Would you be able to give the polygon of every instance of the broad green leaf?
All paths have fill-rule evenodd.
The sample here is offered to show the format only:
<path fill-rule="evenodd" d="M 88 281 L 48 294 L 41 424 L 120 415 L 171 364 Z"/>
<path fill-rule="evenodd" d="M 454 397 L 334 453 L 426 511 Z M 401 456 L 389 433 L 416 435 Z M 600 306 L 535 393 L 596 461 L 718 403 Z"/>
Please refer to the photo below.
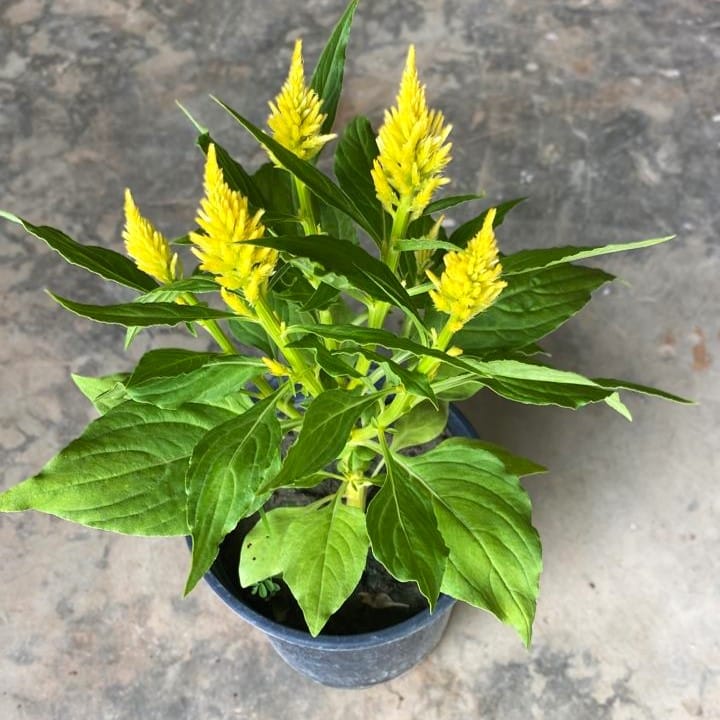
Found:
<path fill-rule="evenodd" d="M 462 453 L 466 448 L 470 450 L 477 449 L 489 452 L 503 462 L 506 471 L 512 475 L 521 476 L 527 476 L 546 472 L 547 468 L 523 457 L 514 455 L 501 446 L 493 443 L 473 438 L 454 437 L 443 441 L 448 453 L 455 447 Z"/>
<path fill-rule="evenodd" d="M 282 225 L 290 223 L 300 229 L 293 193 L 293 185 L 291 176 L 286 170 L 276 167 L 272 162 L 262 164 L 252 177 L 253 182 L 265 199 L 266 205 L 262 206 L 268 211 L 263 215 L 263 222 L 270 225 L 280 234 Z M 282 235 L 293 231 L 293 227 L 283 227 Z M 265 216 L 269 214 L 277 219 L 269 222 Z"/>
<path fill-rule="evenodd" d="M 371 255 L 361 247 L 344 240 L 323 235 L 311 235 L 302 237 L 285 236 L 260 238 L 247 241 L 252 244 L 288 252 L 294 255 L 307 258 L 323 266 L 326 270 L 346 276 L 358 288 L 374 298 L 400 307 L 419 321 L 419 317 L 411 298 L 397 278 L 385 264 Z"/>
<path fill-rule="evenodd" d="M 530 643 L 542 562 L 540 542 L 537 533 L 531 524 L 530 500 L 515 476 L 507 472 L 502 460 L 485 450 L 446 441 L 424 455 L 413 458 L 396 455 L 396 460 L 432 498 L 439 530 L 450 552 L 441 590 L 458 599 L 489 611 L 516 629 L 525 643 Z"/>
<path fill-rule="evenodd" d="M 233 318 L 228 321 L 228 326 L 234 338 L 244 346 L 256 348 L 264 353 L 268 357 L 275 357 L 275 352 L 264 328 L 257 322 L 242 318 Z"/>
<path fill-rule="evenodd" d="M 320 225 L 322 232 L 334 237 L 338 237 L 354 244 L 359 244 L 358 235 L 356 225 L 352 219 L 344 213 L 329 205 L 321 204 L 320 211 Z"/>
<path fill-rule="evenodd" d="M 425 209 L 423 213 L 425 215 L 429 215 L 475 200 L 483 199 L 484 195 L 472 194 L 460 194 L 462 195 L 449 196 L 432 201 Z"/>
<path fill-rule="evenodd" d="M 216 99 L 218 103 L 236 119 L 262 145 L 270 151 L 287 170 L 291 172 L 306 185 L 323 201 L 343 212 L 349 216 L 371 235 L 376 241 L 380 241 L 373 228 L 351 198 L 325 175 L 310 163 L 299 158 L 253 124 L 221 101 Z"/>
<path fill-rule="evenodd" d="M 334 170 L 340 187 L 350 196 L 373 228 L 376 241 L 385 237 L 389 228 L 390 220 L 377 198 L 375 188 L 370 174 L 374 159 L 378 153 L 375 134 L 368 119 L 363 116 L 356 116 L 345 128 L 336 147 Z"/>
<path fill-rule="evenodd" d="M 142 357 L 127 384 L 127 394 L 135 400 L 170 408 L 189 402 L 213 404 L 226 396 L 240 391 L 249 380 L 267 371 L 260 358 L 197 352 L 181 349 L 164 348 L 150 351 Z"/>
<path fill-rule="evenodd" d="M 137 268 L 132 260 L 108 248 L 80 244 L 60 231 L 49 226 L 37 226 L 13 214 L 0 210 L 1 217 L 21 225 L 28 233 L 42 240 L 71 264 L 81 267 L 103 278 L 143 292 L 157 287 L 157 282 L 151 277 Z"/>
<path fill-rule="evenodd" d="M 166 536 L 187 535 L 185 473 L 193 448 L 209 429 L 229 419 L 232 414 L 217 408 L 195 405 L 168 410 L 149 405 L 128 401 L 111 409 L 102 417 L 90 423 L 82 435 L 67 446 L 36 475 L 0 495 L 0 511 L 10 512 L 34 509 L 87 526 L 131 535 Z"/>
<path fill-rule="evenodd" d="M 591 380 L 573 372 L 564 371 L 545 366 L 521 362 L 516 360 L 500 360 L 484 362 L 467 356 L 464 361 L 480 374 L 483 384 L 499 395 L 508 399 L 527 404 L 550 405 L 572 408 L 578 408 L 588 403 L 602 401 L 611 394 L 614 390 L 599 385 Z"/>
<path fill-rule="evenodd" d="M 432 384 L 433 389 L 439 399 L 446 402 L 457 402 L 469 399 L 478 393 L 484 386 L 483 382 L 478 380 L 476 373 L 457 372 L 456 368 L 451 368 L 447 366 L 441 366 L 435 379 Z"/>
<path fill-rule="evenodd" d="M 317 636 L 331 615 L 340 608 L 358 584 L 366 564 L 369 543 L 365 521 L 365 514 L 357 508 L 344 505 L 339 494 L 328 504 L 319 509 L 315 509 L 292 522 L 287 531 L 286 540 L 282 547 L 283 578 L 300 606 L 312 636 Z"/>
<path fill-rule="evenodd" d="M 288 528 L 293 521 L 312 510 L 303 505 L 293 507 L 279 507 L 269 511 L 260 518 L 243 540 L 239 563 L 239 579 L 242 587 L 248 587 L 269 578 L 282 574 L 284 570 L 284 559 L 282 551 Z"/>
<path fill-rule="evenodd" d="M 449 406 L 445 403 L 441 403 L 438 409 L 429 402 L 421 402 L 400 418 L 395 425 L 392 443 L 392 449 L 396 451 L 430 442 L 440 435 L 447 425 Z"/>
<path fill-rule="evenodd" d="M 128 327 L 144 327 L 156 325 L 173 325 L 183 322 L 187 322 L 234 317 L 234 313 L 201 306 L 178 305 L 173 303 L 162 302 L 146 303 L 128 303 L 112 305 L 94 305 L 79 303 L 62 297 L 50 292 L 49 295 L 64 308 L 77 315 L 103 323 L 122 325 Z"/>
<path fill-rule="evenodd" d="M 592 378 L 593 382 L 602 387 L 615 390 L 628 390 L 637 393 L 656 397 L 682 404 L 695 404 L 694 400 L 687 399 L 664 391 L 659 389 L 623 380 L 604 378 Z"/>
<path fill-rule="evenodd" d="M 448 549 L 439 530 L 433 507 L 431 493 L 410 474 L 405 467 L 396 462 L 392 453 L 385 452 L 386 478 L 380 490 L 370 502 L 367 511 L 367 528 L 374 555 L 397 580 L 404 581 L 415 581 L 432 609 L 439 595 L 448 556 Z"/>
<path fill-rule="evenodd" d="M 91 377 L 71 374 L 72 379 L 78 388 L 91 402 L 101 415 L 127 399 L 125 384 L 130 376 L 128 373 L 118 373 L 100 377 Z"/>
<path fill-rule="evenodd" d="M 206 131 L 198 136 L 197 144 L 205 155 L 211 143 L 215 145 L 216 156 L 218 163 L 222 170 L 224 179 L 231 189 L 239 192 L 247 198 L 251 206 L 255 209 L 267 208 L 267 199 L 255 183 L 253 179 L 237 161 L 233 159 L 224 147 L 219 145 Z"/>
<path fill-rule="evenodd" d="M 450 236 L 450 242 L 459 247 L 465 247 L 472 237 L 478 233 L 482 227 L 486 216 L 489 210 L 485 210 L 474 218 L 456 228 Z M 527 198 L 521 197 L 495 205 L 497 213 L 492 225 L 496 228 L 501 225 L 507 213 Z"/>
<path fill-rule="evenodd" d="M 332 306 L 337 304 L 339 293 L 337 289 L 323 282 L 321 282 L 310 298 L 302 305 L 302 310 L 310 312 L 317 310 L 325 310 Z"/>
<path fill-rule="evenodd" d="M 326 116 L 321 129 L 321 133 L 325 134 L 331 131 L 335 118 L 342 89 L 345 63 L 345 56 L 353 17 L 359 0 L 352 0 L 349 4 L 333 30 L 319 58 L 309 85 L 315 90 L 322 101 L 322 111 Z"/>
<path fill-rule="evenodd" d="M 332 389 L 324 392 L 312 401 L 306 412 L 300 433 L 296 441 L 289 450 L 279 474 L 270 484 L 269 489 L 292 485 L 294 480 L 323 469 L 336 459 L 347 443 L 351 430 L 364 410 L 383 397 L 383 392 L 370 395 L 361 395 L 357 392 L 343 389 Z"/>
<path fill-rule="evenodd" d="M 579 247 L 571 246 L 541 249 L 524 250 L 502 258 L 503 277 L 533 271 L 566 263 L 570 263 L 595 257 L 649 247 L 666 242 L 676 237 L 672 235 L 663 237 L 621 244 L 613 244 L 597 247 Z"/>
<path fill-rule="evenodd" d="M 559 266 L 509 277 L 508 283 L 495 304 L 469 322 L 453 339 L 453 343 L 464 349 L 466 353 L 481 354 L 494 351 L 521 348 L 540 339 L 554 330 L 579 311 L 589 300 L 593 291 L 613 279 L 612 275 L 597 269 L 568 265 Z"/>
<path fill-rule="evenodd" d="M 282 435 L 275 407 L 277 399 L 276 394 L 257 403 L 245 413 L 211 429 L 200 441 L 193 451 L 186 477 L 188 526 L 192 536 L 192 562 L 184 593 L 189 593 L 210 567 L 216 558 L 220 542 L 237 524 L 240 520 L 256 511 L 270 494 L 259 492 L 260 485 L 268 478 L 275 475 L 280 468 L 280 446 Z"/>

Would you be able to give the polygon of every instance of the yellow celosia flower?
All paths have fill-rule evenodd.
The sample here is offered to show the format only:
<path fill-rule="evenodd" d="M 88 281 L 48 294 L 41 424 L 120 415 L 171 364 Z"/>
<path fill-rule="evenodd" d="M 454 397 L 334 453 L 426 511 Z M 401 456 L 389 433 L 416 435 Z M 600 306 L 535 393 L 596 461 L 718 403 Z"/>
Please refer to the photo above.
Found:
<path fill-rule="evenodd" d="M 285 377 L 289 376 L 289 368 L 288 368 L 274 359 L 267 357 L 262 357 L 261 359 L 268 369 L 271 375 L 278 377 Z"/>
<path fill-rule="evenodd" d="M 336 136 L 332 134 L 321 134 L 322 125 L 327 116 L 321 112 L 322 102 L 316 91 L 306 86 L 304 72 L 302 54 L 302 41 L 298 39 L 295 45 L 288 76 L 279 94 L 269 104 L 271 111 L 267 123 L 275 140 L 299 157 L 306 160 L 312 159 L 320 150 L 323 145 Z M 276 159 L 271 154 L 271 159 L 277 163 Z"/>
<path fill-rule="evenodd" d="M 435 190 L 448 182 L 441 174 L 450 160 L 451 143 L 445 143 L 452 127 L 444 124 L 443 114 L 436 110 L 428 110 L 424 86 L 420 84 L 415 63 L 415 48 L 411 45 L 408 52 L 407 59 L 396 101 L 397 106 L 385 112 L 384 122 L 379 131 L 377 139 L 379 154 L 375 159 L 371 173 L 377 196 L 386 211 L 394 216 L 401 204 L 413 219 L 419 217 L 430 202 Z"/>
<path fill-rule="evenodd" d="M 125 227 L 122 234 L 128 255 L 132 258 L 139 269 L 153 277 L 161 283 L 170 283 L 175 279 L 177 270 L 178 256 L 172 253 L 168 242 L 160 232 L 145 218 L 141 214 L 132 197 L 130 190 L 126 188 L 124 205 L 125 217 Z"/>
<path fill-rule="evenodd" d="M 496 210 L 494 207 L 488 211 L 481 229 L 469 242 L 464 250 L 448 252 L 444 257 L 445 270 L 439 279 L 431 272 L 426 273 L 437 289 L 429 291 L 436 308 L 441 311 L 449 314 L 448 327 L 451 332 L 457 332 L 473 317 L 487 308 L 494 302 L 507 283 L 499 278 L 503 269 L 498 258 L 498 252 L 493 227 Z"/>
<path fill-rule="evenodd" d="M 273 249 L 254 246 L 243 241 L 262 237 L 265 231 L 261 218 L 263 211 L 250 212 L 247 199 L 240 193 L 231 189 L 227 184 L 217 160 L 215 147 L 212 143 L 208 148 L 204 179 L 205 194 L 195 220 L 206 234 L 191 232 L 192 251 L 201 261 L 200 268 L 215 275 L 218 282 L 227 291 L 241 290 L 246 301 L 252 305 L 256 302 L 274 268 L 279 253 Z M 242 299 L 227 292 L 222 295 L 230 307 L 241 313 Z"/>

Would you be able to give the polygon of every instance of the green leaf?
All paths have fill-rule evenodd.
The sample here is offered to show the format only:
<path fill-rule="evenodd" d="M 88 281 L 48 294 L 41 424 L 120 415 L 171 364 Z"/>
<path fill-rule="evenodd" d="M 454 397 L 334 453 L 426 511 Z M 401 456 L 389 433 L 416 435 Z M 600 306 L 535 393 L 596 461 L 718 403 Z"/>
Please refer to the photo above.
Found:
<path fill-rule="evenodd" d="M 426 454 L 413 458 L 396 455 L 396 460 L 425 491 L 431 495 L 440 533 L 450 551 L 441 591 L 460 600 L 488 610 L 516 629 L 526 644 L 530 643 L 542 562 L 540 542 L 537 533 L 531 524 L 530 500 L 515 476 L 507 472 L 503 462 L 486 450 L 446 441 Z"/>
<path fill-rule="evenodd" d="M 248 587 L 269 578 L 282 574 L 284 570 L 284 560 L 282 549 L 289 526 L 295 520 L 310 511 L 305 505 L 294 507 L 279 507 L 265 513 L 245 536 L 242 545 L 239 563 L 239 579 L 242 587 Z"/>
<path fill-rule="evenodd" d="M 245 241 L 251 244 L 272 248 L 290 253 L 296 256 L 305 257 L 320 264 L 327 270 L 345 276 L 359 289 L 376 299 L 398 306 L 420 321 L 412 300 L 398 279 L 386 265 L 359 246 L 344 240 L 323 235 L 312 235 L 301 237 L 286 236 L 261 238 Z"/>
<path fill-rule="evenodd" d="M 605 283 L 613 279 L 612 275 L 596 269 L 569 265 L 561 265 L 535 272 L 509 277 L 508 283 L 495 304 L 472 320 L 453 338 L 453 343 L 464 349 L 466 353 L 482 354 L 498 350 L 521 348 L 538 340 L 554 330 L 575 314 L 589 301 L 592 292 Z"/>
<path fill-rule="evenodd" d="M 346 50 L 353 18 L 359 0 L 352 0 L 334 28 L 332 33 L 319 58 L 309 85 L 315 90 L 322 101 L 322 111 L 326 116 L 321 129 L 321 133 L 326 134 L 331 131 L 335 118 L 342 89 Z"/>
<path fill-rule="evenodd" d="M 189 322 L 212 319 L 221 319 L 235 316 L 232 312 L 217 310 L 209 307 L 180 305 L 162 302 L 148 303 L 128 303 L 112 305 L 94 305 L 78 303 L 49 292 L 50 296 L 64 308 L 80 316 L 104 323 L 122 325 L 128 327 L 144 327 L 156 325 L 173 325 L 183 322 Z"/>
<path fill-rule="evenodd" d="M 267 199 L 241 164 L 234 160 L 224 147 L 219 144 L 206 132 L 199 135 L 197 139 L 197 144 L 206 155 L 211 143 L 215 145 L 216 156 L 218 163 L 222 170 L 224 179 L 231 189 L 239 192 L 247 198 L 254 210 L 267 208 Z"/>
<path fill-rule="evenodd" d="M 406 448 L 421 445 L 432 441 L 443 432 L 447 424 L 449 406 L 445 403 L 441 404 L 439 408 L 434 407 L 430 402 L 421 402 L 400 418 L 394 426 L 395 431 L 392 442 L 392 449 L 396 451 Z"/>
<path fill-rule="evenodd" d="M 189 593 L 211 566 L 217 555 L 220 542 L 237 524 L 241 519 L 253 513 L 265 502 L 270 493 L 259 493 L 259 488 L 267 478 L 276 474 L 280 466 L 280 445 L 282 434 L 275 407 L 278 395 L 275 394 L 255 404 L 245 413 L 211 429 L 200 441 L 193 451 L 186 478 L 188 524 L 193 540 L 191 566 L 184 593 Z"/>
<path fill-rule="evenodd" d="M 477 371 L 483 384 L 502 397 L 526 404 L 553 405 L 575 409 L 592 402 L 602 401 L 611 394 L 614 390 L 599 385 L 591 380 L 573 372 L 564 371 L 541 365 L 526 363 L 515 360 L 499 360 L 483 362 L 467 356 L 464 361 Z"/>
<path fill-rule="evenodd" d="M 339 291 L 327 283 L 321 282 L 310 298 L 302 305 L 302 310 L 309 312 L 317 310 L 324 310 L 336 304 L 338 299 Z"/>
<path fill-rule="evenodd" d="M 80 244 L 60 231 L 49 226 L 37 226 L 11 213 L 0 210 L 1 217 L 21 225 L 28 233 L 42 240 L 71 264 L 81 267 L 103 278 L 143 292 L 157 287 L 157 282 L 151 277 L 137 268 L 132 260 L 108 248 Z"/>
<path fill-rule="evenodd" d="M 476 194 L 460 194 L 462 195 L 448 196 L 431 202 L 425 209 L 423 213 L 425 215 L 429 215 L 472 201 L 481 199 L 485 196 Z"/>
<path fill-rule="evenodd" d="M 663 237 L 621 244 L 613 244 L 597 247 L 579 247 L 571 246 L 541 249 L 525 250 L 502 258 L 503 277 L 587 259 L 594 257 L 649 247 L 666 242 L 676 237 L 672 235 Z"/>
<path fill-rule="evenodd" d="M 0 495 L 0 511 L 10 512 L 34 509 L 87 526 L 131 535 L 166 536 L 187 535 L 185 473 L 193 448 L 208 430 L 232 417 L 227 411 L 202 405 L 190 405 L 170 410 L 128 401 L 115 407 L 89 425 L 80 437 L 73 441 L 45 466 L 40 473 Z"/>
<path fill-rule="evenodd" d="M 233 318 L 228 321 L 228 326 L 234 338 L 243 345 L 256 348 L 261 351 L 267 356 L 273 358 L 275 355 L 273 348 L 264 328 L 257 322 L 240 318 Z"/>
<path fill-rule="evenodd" d="M 454 437 L 443 441 L 449 454 L 452 448 L 457 447 L 459 453 L 469 450 L 477 449 L 488 452 L 500 460 L 509 474 L 519 476 L 527 476 L 547 472 L 547 468 L 523 457 L 514 455 L 501 446 L 493 443 L 473 438 Z"/>
<path fill-rule="evenodd" d="M 684 398 L 653 387 L 638 384 L 623 380 L 604 378 L 592 378 L 593 382 L 602 387 L 614 390 L 627 390 L 641 394 L 652 396 L 682 404 L 696 404 L 694 400 Z"/>
<path fill-rule="evenodd" d="M 127 393 L 134 400 L 169 408 L 177 407 L 188 402 L 194 402 L 212 404 L 228 395 L 240 391 L 249 380 L 267 371 L 260 358 L 197 352 L 181 349 L 164 348 L 150 351 L 142 357 L 127 384 Z"/>
<path fill-rule="evenodd" d="M 317 636 L 331 615 L 338 610 L 358 584 L 366 564 L 369 543 L 365 522 L 365 514 L 357 508 L 342 504 L 342 498 L 338 495 L 330 503 L 319 509 L 312 510 L 297 519 L 289 526 L 283 548 L 283 578 L 300 606 L 312 636 Z"/>
<path fill-rule="evenodd" d="M 377 237 L 374 229 L 350 197 L 341 188 L 337 186 L 325 175 L 310 163 L 299 158 L 253 124 L 221 101 L 215 98 L 217 102 L 235 118 L 254 137 L 275 156 L 282 165 L 312 190 L 323 201 L 347 214 L 373 237 L 378 243 L 381 239 Z"/>
<path fill-rule="evenodd" d="M 299 436 L 288 452 L 280 472 L 273 482 L 269 485 L 269 489 L 292 485 L 295 480 L 322 469 L 335 460 L 346 445 L 350 432 L 363 411 L 384 396 L 384 394 L 361 395 L 357 392 L 343 389 L 332 389 L 324 392 L 314 399 L 307 409 Z"/>
<path fill-rule="evenodd" d="M 327 204 L 321 204 L 320 211 L 320 226 L 323 232 L 331 236 L 341 238 L 354 244 L 359 244 L 357 229 L 353 220 L 343 212 Z"/>
<path fill-rule="evenodd" d="M 404 581 L 415 581 L 432 609 L 439 595 L 449 551 L 439 530 L 433 507 L 431 493 L 386 451 L 385 456 L 387 470 L 385 480 L 380 490 L 370 502 L 367 511 L 367 528 L 374 555 L 397 580 Z"/>
<path fill-rule="evenodd" d="M 353 198 L 359 210 L 368 220 L 375 233 L 370 235 L 378 241 L 386 236 L 390 221 L 377 197 L 371 174 L 374 159 L 378 153 L 375 134 L 368 119 L 363 116 L 356 116 L 346 127 L 341 136 L 336 149 L 334 169 L 339 185 L 346 194 Z"/>
<path fill-rule="evenodd" d="M 440 249 L 448 251 L 457 251 L 457 246 L 445 241 L 423 237 L 419 238 L 413 238 L 397 240 L 394 244 L 395 249 L 402 252 L 407 251 L 430 250 L 435 250 Z"/>
<path fill-rule="evenodd" d="M 129 377 L 129 373 L 118 373 L 99 377 L 91 377 L 71 374 L 72 379 L 78 388 L 91 402 L 101 415 L 127 399 L 125 384 Z"/>
<path fill-rule="evenodd" d="M 489 209 L 484 211 L 474 218 L 456 228 L 450 237 L 450 242 L 459 247 L 465 247 L 472 237 L 478 233 L 481 229 Z M 496 215 L 492 226 L 495 228 L 501 225 L 507 213 L 527 198 L 521 197 L 500 203 L 496 207 Z"/>

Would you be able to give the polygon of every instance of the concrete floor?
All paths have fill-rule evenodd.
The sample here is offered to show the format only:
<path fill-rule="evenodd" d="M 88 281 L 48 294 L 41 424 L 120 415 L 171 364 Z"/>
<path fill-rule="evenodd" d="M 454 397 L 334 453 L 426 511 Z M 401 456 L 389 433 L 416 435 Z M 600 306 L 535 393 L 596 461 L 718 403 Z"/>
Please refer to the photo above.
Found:
<path fill-rule="evenodd" d="M 355 693 L 321 688 L 295 674 L 276 657 L 263 637 L 234 618 L 204 586 L 181 601 L 187 555 L 183 541 L 117 537 L 84 529 L 38 514 L 0 518 L 0 718 L 6 720 L 159 720 L 185 718 L 413 718 L 529 720 L 675 720 L 720 717 L 720 503 L 718 458 L 720 421 L 720 203 L 720 5 L 715 0 L 397 0 L 363 1 L 354 27 L 342 119 L 361 111 L 377 121 L 394 94 L 407 44 L 414 41 L 429 96 L 454 125 L 453 190 L 487 191 L 489 201 L 531 195 L 499 232 L 502 249 L 561 244 L 598 244 L 678 232 L 676 243 L 603 262 L 622 278 L 546 344 L 558 365 L 592 374 L 644 381 L 700 400 L 691 408 L 631 397 L 632 425 L 602 407 L 578 412 L 520 408 L 484 397 L 466 407 L 482 435 L 545 463 L 552 471 L 527 482 L 535 503 L 534 520 L 544 540 L 545 566 L 532 651 L 526 652 L 511 631 L 476 609 L 459 607 L 438 650 L 409 675 L 385 685 Z M 144 210 L 170 235 L 187 230 L 200 193 L 201 165 L 190 126 L 172 103 L 177 97 L 251 165 L 264 156 L 206 97 L 211 91 L 259 121 L 284 77 L 293 39 L 302 34 L 311 65 L 343 0 L 209 0 L 0 0 L 0 205 L 39 223 L 53 224 L 82 240 L 120 248 L 122 189 L 129 184 Z M 0 448 L 4 488 L 34 472 L 91 419 L 91 410 L 70 382 L 69 373 L 98 374 L 127 368 L 120 329 L 90 324 L 58 309 L 42 291 L 45 287 L 82 301 L 118 302 L 125 293 L 64 265 L 45 247 L 4 224 L 0 229 L 0 283 L 3 307 L 0 336 Z M 177 343 L 178 334 L 157 332 L 153 342 Z M 133 359 L 151 345 L 145 334 L 131 353 Z"/>

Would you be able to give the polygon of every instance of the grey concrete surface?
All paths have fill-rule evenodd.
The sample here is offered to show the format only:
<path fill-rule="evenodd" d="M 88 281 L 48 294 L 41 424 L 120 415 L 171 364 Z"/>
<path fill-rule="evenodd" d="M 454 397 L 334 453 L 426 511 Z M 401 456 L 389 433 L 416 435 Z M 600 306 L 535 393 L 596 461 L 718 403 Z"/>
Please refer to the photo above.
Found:
<path fill-rule="evenodd" d="M 7 720 L 158 720 L 188 718 L 411 718 L 531 720 L 672 720 L 720 718 L 720 441 L 720 290 L 720 4 L 715 0 L 363 0 L 353 33 L 342 119 L 361 111 L 377 122 L 394 94 L 407 44 L 414 41 L 429 97 L 454 125 L 453 190 L 487 192 L 489 201 L 530 195 L 498 234 L 503 250 L 559 244 L 592 244 L 679 233 L 673 244 L 604 261 L 621 279 L 546 344 L 558 366 L 655 384 L 700 400 L 690 408 L 631 398 L 632 425 L 602 407 L 577 412 L 521 408 L 485 397 L 465 406 L 481 433 L 550 466 L 550 474 L 528 480 L 546 560 L 533 645 L 527 653 L 511 631 L 482 612 L 461 606 L 438 650 L 409 675 L 377 688 L 353 692 L 325 689 L 298 677 L 277 658 L 261 636 L 235 619 L 204 586 L 182 601 L 187 554 L 183 541 L 115 537 L 35 514 L 0 518 L 0 718 Z M 172 101 L 180 99 L 251 165 L 263 155 L 206 96 L 214 92 L 259 122 L 284 77 L 294 37 L 303 36 L 310 65 L 343 5 L 342 0 L 209 0 L 0 0 L 0 206 L 88 241 L 120 248 L 122 188 L 130 185 L 143 209 L 170 235 L 187 230 L 200 193 L 201 165 L 191 129 Z M 68 375 L 118 371 L 128 367 L 120 329 L 90 324 L 59 310 L 42 291 L 45 287 L 83 301 L 118 302 L 125 293 L 62 263 L 45 247 L 4 224 L 0 229 L 0 362 L 2 488 L 34 472 L 93 417 Z M 153 343 L 179 343 L 178 333 L 143 334 L 129 357 L 135 358 Z"/>

